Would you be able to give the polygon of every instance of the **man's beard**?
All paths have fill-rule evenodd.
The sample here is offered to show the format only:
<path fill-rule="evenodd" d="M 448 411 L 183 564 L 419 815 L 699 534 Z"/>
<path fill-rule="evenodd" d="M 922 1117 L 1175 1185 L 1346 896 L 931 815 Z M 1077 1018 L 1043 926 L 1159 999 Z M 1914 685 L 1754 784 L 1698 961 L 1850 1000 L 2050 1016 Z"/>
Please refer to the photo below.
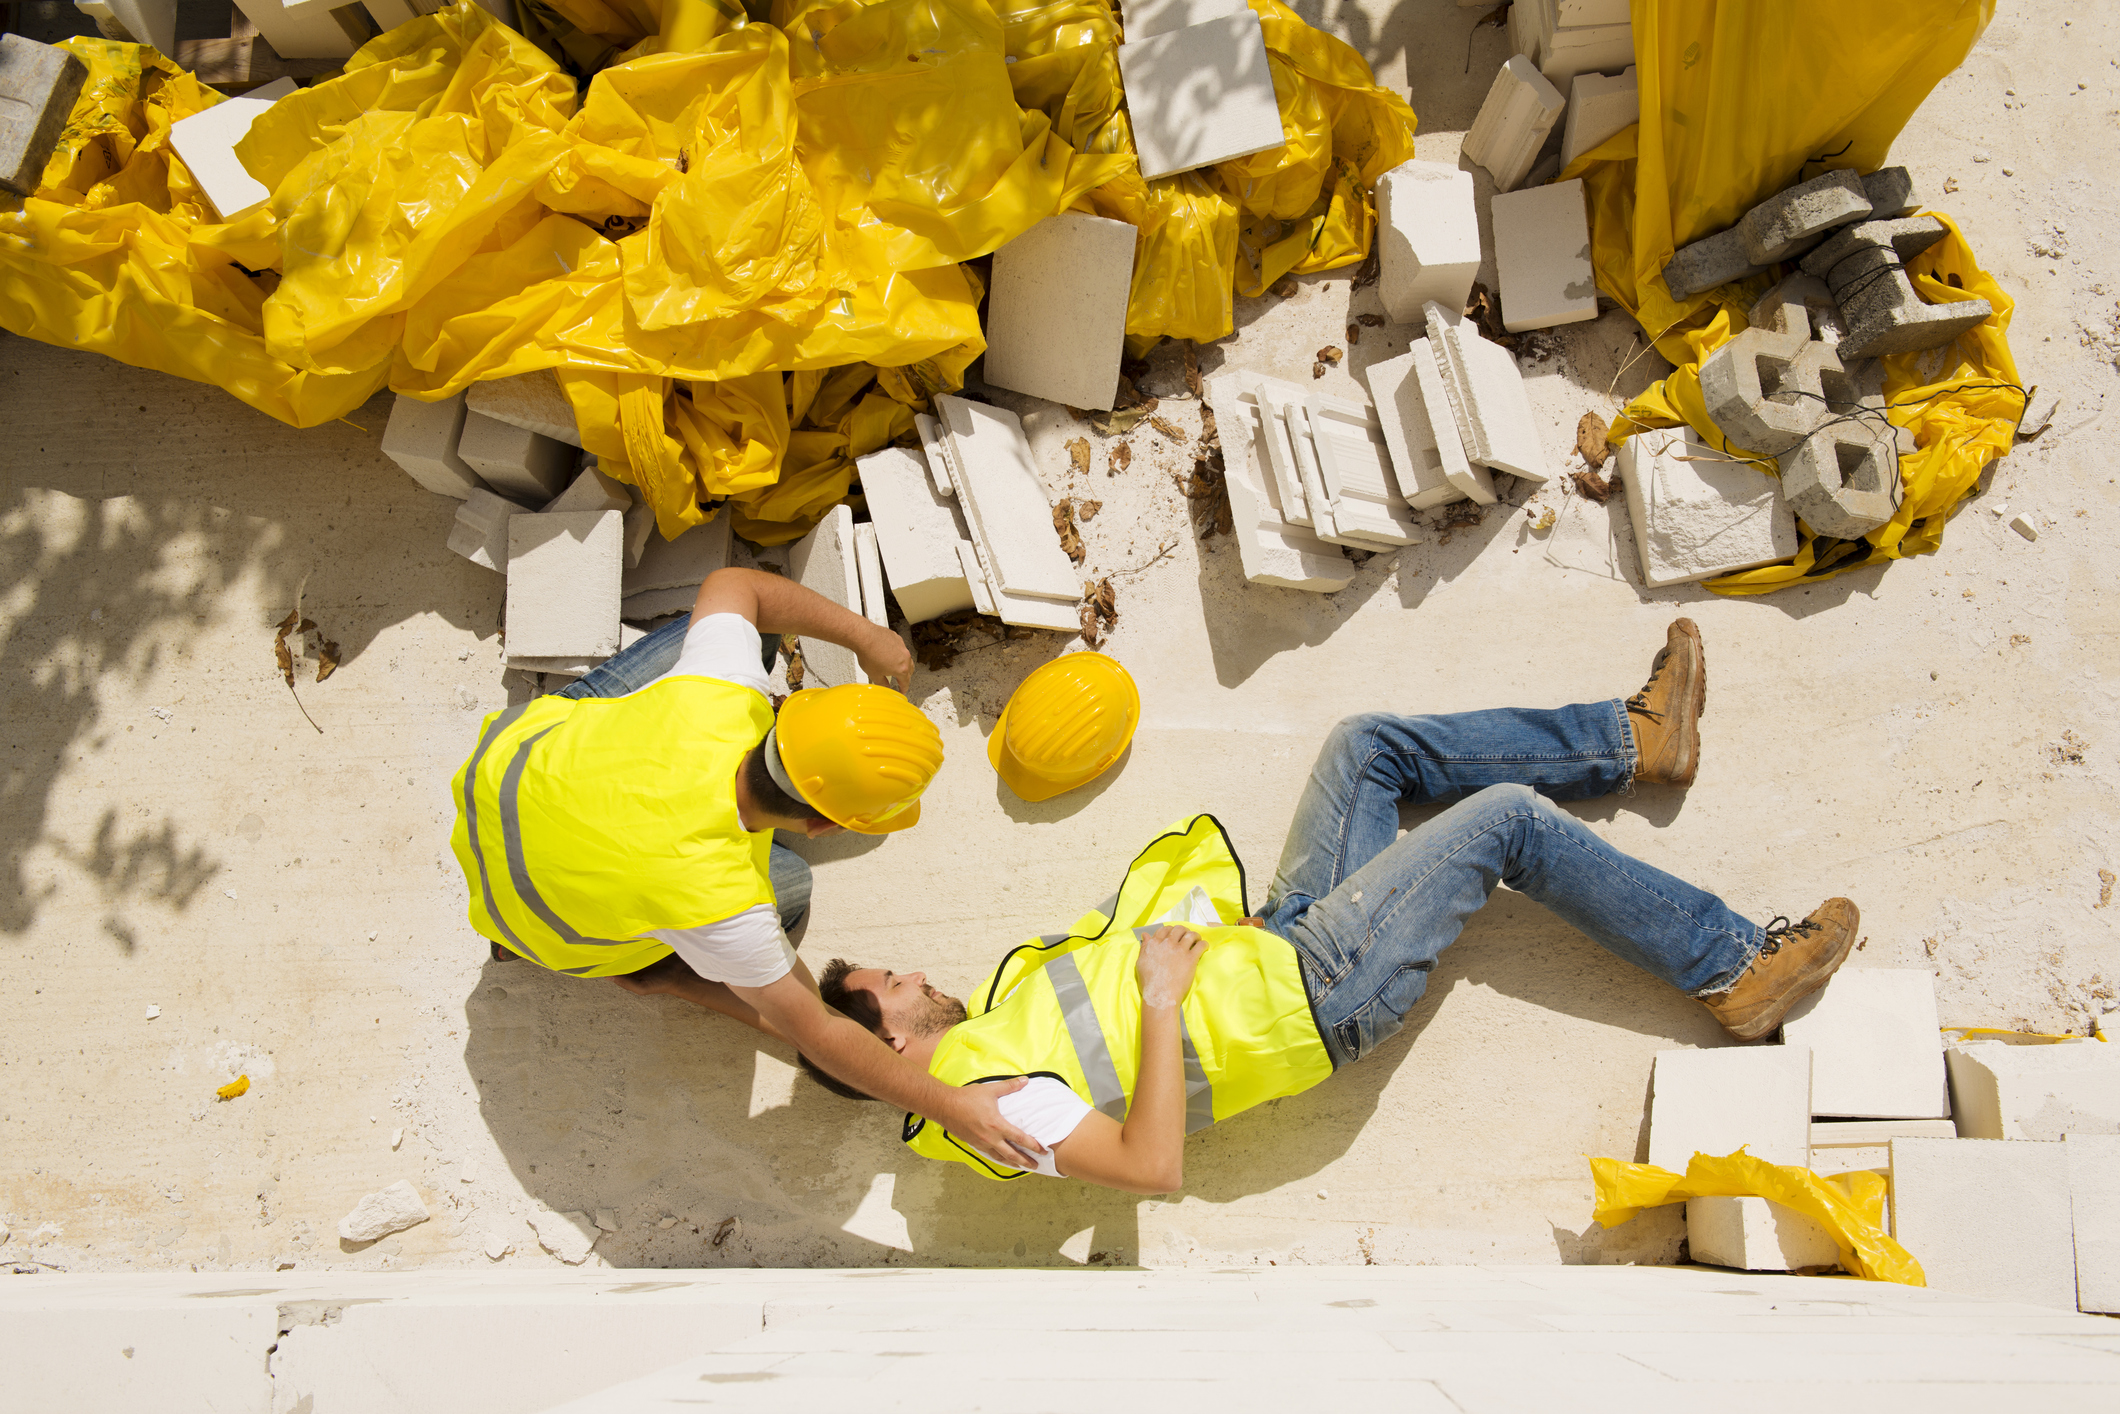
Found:
<path fill-rule="evenodd" d="M 941 1035 L 950 1028 L 967 1020 L 967 1010 L 963 1002 L 923 985 L 923 994 L 919 1007 L 904 1023 L 906 1029 L 915 1039 L 924 1039 Z"/>

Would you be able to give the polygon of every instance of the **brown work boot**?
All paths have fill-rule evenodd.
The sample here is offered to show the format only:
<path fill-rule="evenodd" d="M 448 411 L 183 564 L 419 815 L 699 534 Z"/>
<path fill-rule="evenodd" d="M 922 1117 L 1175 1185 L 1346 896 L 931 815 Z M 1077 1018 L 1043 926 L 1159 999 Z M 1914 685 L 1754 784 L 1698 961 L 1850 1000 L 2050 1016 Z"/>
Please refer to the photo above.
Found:
<path fill-rule="evenodd" d="M 1702 1001 L 1733 1039 L 1750 1042 L 1773 1033 L 1792 1006 L 1824 984 L 1849 956 L 1857 936 L 1860 910 L 1846 898 L 1829 898 L 1804 921 L 1791 925 L 1785 917 L 1777 917 L 1768 927 L 1765 940 L 1747 971 L 1729 991 Z"/>
<path fill-rule="evenodd" d="M 1668 627 L 1666 647 L 1656 656 L 1646 685 L 1626 702 L 1637 749 L 1634 783 L 1689 786 L 1696 776 L 1699 756 L 1698 721 L 1705 699 L 1705 660 L 1699 630 L 1691 618 L 1679 618 Z"/>

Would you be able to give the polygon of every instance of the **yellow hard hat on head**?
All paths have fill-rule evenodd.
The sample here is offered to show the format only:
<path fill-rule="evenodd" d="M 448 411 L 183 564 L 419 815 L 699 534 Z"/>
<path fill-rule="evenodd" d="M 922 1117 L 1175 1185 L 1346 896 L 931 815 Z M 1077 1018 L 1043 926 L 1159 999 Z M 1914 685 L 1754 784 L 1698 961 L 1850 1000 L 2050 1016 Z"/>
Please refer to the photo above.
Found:
<path fill-rule="evenodd" d="M 768 743 L 767 767 L 782 788 L 837 824 L 861 834 L 884 834 L 912 827 L 920 817 L 919 798 L 943 763 L 940 732 L 903 694 L 876 684 L 848 684 L 796 692 L 785 700 Z"/>
<path fill-rule="evenodd" d="M 1104 772 L 1125 750 L 1139 722 L 1140 700 L 1134 680 L 1117 660 L 1097 652 L 1078 652 L 1055 659 L 1034 670 L 1013 693 L 988 741 L 990 762 L 1013 792 L 1028 801 L 1040 801 L 1081 786 Z"/>

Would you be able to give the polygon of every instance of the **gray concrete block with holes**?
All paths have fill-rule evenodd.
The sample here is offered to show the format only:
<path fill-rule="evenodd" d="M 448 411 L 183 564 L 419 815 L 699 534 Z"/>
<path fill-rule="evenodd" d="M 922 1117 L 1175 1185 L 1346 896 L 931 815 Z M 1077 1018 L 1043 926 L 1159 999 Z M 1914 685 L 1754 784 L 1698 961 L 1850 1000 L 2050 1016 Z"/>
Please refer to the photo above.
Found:
<path fill-rule="evenodd" d="M 1915 217 L 1881 221 L 1867 221 L 1848 227 L 1803 258 L 1803 271 L 1827 280 L 1850 331 L 1841 344 L 1842 357 L 1861 358 L 1920 351 L 1941 346 L 1990 318 L 1993 310 L 1983 298 L 1930 305 L 1914 287 L 1904 266 L 1943 238 L 1946 230 L 1935 217 Z"/>

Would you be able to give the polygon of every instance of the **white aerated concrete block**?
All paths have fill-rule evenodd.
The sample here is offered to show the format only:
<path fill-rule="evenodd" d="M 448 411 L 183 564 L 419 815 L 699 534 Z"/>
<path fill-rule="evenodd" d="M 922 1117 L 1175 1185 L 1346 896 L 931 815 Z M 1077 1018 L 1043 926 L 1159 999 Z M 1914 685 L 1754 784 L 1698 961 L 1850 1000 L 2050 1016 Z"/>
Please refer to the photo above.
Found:
<path fill-rule="evenodd" d="M 1552 17 L 1556 28 L 1630 23 L 1630 8 L 1628 0 L 1555 0 L 1552 10 Z"/>
<path fill-rule="evenodd" d="M 855 525 L 855 552 L 857 575 L 861 592 L 861 607 L 863 615 L 877 626 L 888 628 L 889 621 L 877 534 L 873 523 L 861 522 Z"/>
<path fill-rule="evenodd" d="M 1635 432 L 1616 452 L 1645 583 L 1652 589 L 1684 584 L 1788 558 L 1799 546 L 1795 518 L 1777 479 L 1746 463 L 1725 459 L 1702 443 L 1690 427 Z"/>
<path fill-rule="evenodd" d="M 1450 394 L 1448 376 L 1432 339 L 1424 338 L 1412 341 L 1411 352 L 1416 357 L 1415 374 L 1421 399 L 1435 437 L 1440 465 L 1448 482 L 1476 504 L 1495 504 L 1498 500 L 1489 469 L 1470 460 Z"/>
<path fill-rule="evenodd" d="M 652 591 L 683 590 L 694 596 L 707 576 L 731 563 L 732 528 L 730 515 L 724 511 L 708 522 L 688 528 L 674 541 L 664 540 L 658 529 L 648 532 L 639 561 L 623 572 L 621 593 L 628 601 Z"/>
<path fill-rule="evenodd" d="M 1228 15 L 1121 45 L 1117 55 L 1143 179 L 1152 179 L 1283 146 L 1285 141 L 1259 18 L 1248 7 Z"/>
<path fill-rule="evenodd" d="M 232 148 L 246 136 L 254 120 L 268 110 L 281 97 L 296 91 L 298 86 L 292 78 L 283 78 L 171 124 L 170 142 L 222 222 L 232 222 L 266 202 L 272 193 L 245 170 Z"/>
<path fill-rule="evenodd" d="M 1688 1199 L 1686 1206 L 1688 1250 L 1692 1261 L 1730 1268 L 1757 1271 L 1792 1271 L 1838 1266 L 1839 1252 L 1829 1232 L 1811 1219 L 1780 1204 L 1755 1196 L 1713 1196 Z"/>
<path fill-rule="evenodd" d="M 843 504 L 834 507 L 812 531 L 789 547 L 789 578 L 858 615 L 863 613 L 852 510 Z M 826 687 L 868 682 L 853 651 L 815 635 L 802 638 L 801 647 L 805 668 L 804 687 Z"/>
<path fill-rule="evenodd" d="M 1587 72 L 1572 79 L 1561 150 L 1561 170 L 1566 171 L 1579 156 L 1640 121 L 1636 68 L 1631 65 L 1616 77 Z"/>
<path fill-rule="evenodd" d="M 1412 510 L 1422 510 L 1465 499 L 1466 493 L 1449 479 L 1437 432 L 1420 389 L 1419 370 L 1424 361 L 1435 372 L 1434 356 L 1423 340 L 1416 340 L 1411 353 L 1369 365 L 1365 375 L 1402 493 Z M 1452 421 L 1448 431 L 1462 463 L 1462 449 Z M 1450 417 L 1446 406 L 1443 410 L 1446 421 Z"/>
<path fill-rule="evenodd" d="M 447 548 L 487 569 L 506 573 L 509 552 L 508 521 L 526 509 L 481 487 L 468 492 L 457 512 L 447 540 Z"/>
<path fill-rule="evenodd" d="M 615 511 L 518 515 L 508 521 L 509 556 L 506 607 L 506 650 L 511 666 L 519 659 L 556 659 L 599 662 L 617 652 L 620 636 L 620 580 L 622 561 L 622 515 Z"/>
<path fill-rule="evenodd" d="M 1966 1139 L 1895 1139 L 1891 1143 L 1893 1235 L 1922 1266 L 1928 1287 L 1940 1291 L 2072 1310 L 2077 1300 L 2067 1147 L 2063 1144 Z"/>
<path fill-rule="evenodd" d="M 1020 418 L 1007 410 L 947 395 L 938 395 L 934 404 L 950 450 L 951 467 L 972 536 L 995 579 L 996 591 L 1078 603 L 1082 581 L 1060 543 L 1051 518 L 1051 501 L 1036 470 Z"/>
<path fill-rule="evenodd" d="M 2056 1141 L 2070 1134 L 2120 1134 L 2120 1045 L 2093 1041 L 2032 1045 L 2010 1045 L 1999 1042 L 1954 1042 L 1946 1051 L 1954 1118 L 1961 1138 Z"/>
<path fill-rule="evenodd" d="M 1889 1143 L 1896 1138 L 1956 1138 L 1955 1126 L 1950 1119 L 1853 1120 L 1822 1119 L 1815 1116 L 1810 1127 L 1810 1167 L 1822 1176 L 1862 1169 L 1885 1170 L 1889 1168 Z M 1814 1052 L 1814 1097 L 1816 1093 L 1818 1058 Z"/>
<path fill-rule="evenodd" d="M 1448 308 L 1463 309 L 1483 259 L 1473 179 L 1469 172 L 1439 163 L 1410 161 L 1379 177 L 1375 194 L 1379 259 L 1379 296 L 1391 321 L 1416 324 L 1424 320 L 1423 305 L 1432 300 Z"/>
<path fill-rule="evenodd" d="M 1552 474 L 1520 370 L 1509 351 L 1486 339 L 1458 313 L 1431 302 L 1425 306 L 1429 341 L 1444 377 L 1444 388 L 1470 461 L 1542 484 Z"/>
<path fill-rule="evenodd" d="M 1782 1027 L 1786 1044 L 1810 1046 L 1813 1053 L 1812 1114 L 1822 1116 L 1887 1119 L 1948 1119 L 1951 1115 L 1932 974 L 1924 969 L 1842 969 L 1818 990 L 1791 1007 Z"/>
<path fill-rule="evenodd" d="M 541 509 L 545 512 L 577 512 L 614 510 L 626 515 L 634 508 L 633 497 L 628 487 L 602 474 L 591 458 L 591 465 L 584 468 L 561 494 Z"/>
<path fill-rule="evenodd" d="M 1653 1072 L 1649 1163 L 1683 1175 L 1696 1151 L 1723 1158 L 1744 1145 L 1751 1156 L 1778 1165 L 1802 1167 L 1807 1163 L 1811 1053 L 1801 1046 L 1753 1046 L 1698 1050 L 1658 1051 Z"/>
<path fill-rule="evenodd" d="M 539 504 L 559 494 L 568 485 L 578 464 L 577 452 L 567 444 L 469 411 L 468 405 L 457 446 L 458 456 L 495 491 Z"/>
<path fill-rule="evenodd" d="M 998 616 L 999 607 L 983 565 L 979 562 L 976 548 L 971 541 L 961 541 L 957 547 L 957 555 L 977 613 L 989 616 Z"/>
<path fill-rule="evenodd" d="M 994 253 L 988 300 L 984 381 L 1080 409 L 1111 409 L 1117 391 L 1138 231 L 1128 222 L 1074 213 L 1061 213 L 1044 220 Z"/>
<path fill-rule="evenodd" d="M 2070 1135 L 2062 1145 L 2068 1160 L 2076 1264 L 2078 1309 L 2088 1313 L 2120 1313 L 2120 1135 Z"/>
<path fill-rule="evenodd" d="M 343 59 L 351 57 L 356 47 L 351 37 L 330 12 L 336 7 L 328 0 L 237 0 L 237 5 L 281 59 Z"/>
<path fill-rule="evenodd" d="M 1400 547 L 1418 540 L 1413 513 L 1399 485 L 1388 444 L 1376 409 L 1311 392 L 1307 407 L 1309 428 L 1325 493 L 1332 503 L 1335 527 L 1342 542 L 1361 542 L 1366 546 Z"/>
<path fill-rule="evenodd" d="M 543 369 L 524 374 L 472 384 L 467 391 L 467 405 L 470 411 L 578 448 L 582 446 L 576 418 L 553 370 Z"/>
<path fill-rule="evenodd" d="M 1124 39 L 1133 42 L 1235 14 L 1246 8 L 1242 0 L 1134 0 L 1124 6 Z"/>
<path fill-rule="evenodd" d="M 459 456 L 456 449 L 467 410 L 462 394 L 437 402 L 426 402 L 400 393 L 395 397 L 380 449 L 424 489 L 460 500 L 489 487 Z"/>
<path fill-rule="evenodd" d="M 1280 434 L 1278 423 L 1251 374 L 1227 373 L 1208 381 L 1207 391 L 1224 451 L 1225 474 L 1233 517 L 1233 529 L 1246 579 L 1251 583 L 1323 593 L 1337 592 L 1350 582 L 1356 569 L 1340 550 L 1283 519 L 1281 489 L 1271 475 L 1267 436 Z"/>
<path fill-rule="evenodd" d="M 1497 195 L 1491 203 L 1500 301 L 1505 328 L 1514 333 L 1595 319 L 1598 311 L 1583 185 L 1579 178 L 1565 182 Z"/>
<path fill-rule="evenodd" d="M 1565 103 L 1561 93 L 1521 54 L 1510 57 L 1501 67 L 1461 148 L 1463 155 L 1489 170 L 1498 192 L 1512 191 L 1523 181 Z"/>
<path fill-rule="evenodd" d="M 650 537 L 656 531 L 656 522 L 653 508 L 644 502 L 638 502 L 626 511 L 624 526 L 624 564 L 629 570 L 639 566 Z"/>
<path fill-rule="evenodd" d="M 857 460 L 857 474 L 872 517 L 885 577 L 908 623 L 918 623 L 977 606 L 957 552 L 965 540 L 953 498 L 938 494 L 924 455 L 906 448 L 887 447 Z"/>

